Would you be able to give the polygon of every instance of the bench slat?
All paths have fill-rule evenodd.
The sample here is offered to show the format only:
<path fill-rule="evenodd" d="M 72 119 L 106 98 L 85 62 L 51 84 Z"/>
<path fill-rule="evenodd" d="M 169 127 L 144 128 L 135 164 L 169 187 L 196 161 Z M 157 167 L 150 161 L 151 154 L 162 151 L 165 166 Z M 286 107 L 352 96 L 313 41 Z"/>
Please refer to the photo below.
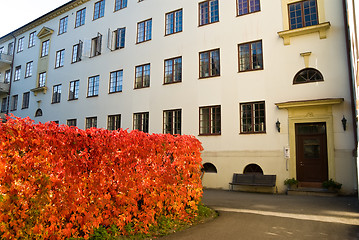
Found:
<path fill-rule="evenodd" d="M 252 174 L 238 174 L 234 173 L 233 175 L 232 182 L 228 184 L 230 184 L 233 190 L 233 185 L 240 185 L 255 186 L 274 187 L 276 186 L 276 175 L 272 175 Z"/>

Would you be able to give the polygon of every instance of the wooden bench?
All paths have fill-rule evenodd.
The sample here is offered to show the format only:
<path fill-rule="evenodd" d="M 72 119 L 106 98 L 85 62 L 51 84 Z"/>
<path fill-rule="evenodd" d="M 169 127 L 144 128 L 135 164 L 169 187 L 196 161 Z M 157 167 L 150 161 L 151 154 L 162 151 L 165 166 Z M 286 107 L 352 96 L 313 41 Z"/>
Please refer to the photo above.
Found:
<path fill-rule="evenodd" d="M 256 186 L 271 187 L 275 187 L 276 185 L 276 175 L 272 175 L 252 174 L 240 174 L 234 173 L 233 176 L 232 182 L 229 183 L 230 187 L 230 190 L 233 190 L 233 186 L 235 185 L 250 186 Z"/>

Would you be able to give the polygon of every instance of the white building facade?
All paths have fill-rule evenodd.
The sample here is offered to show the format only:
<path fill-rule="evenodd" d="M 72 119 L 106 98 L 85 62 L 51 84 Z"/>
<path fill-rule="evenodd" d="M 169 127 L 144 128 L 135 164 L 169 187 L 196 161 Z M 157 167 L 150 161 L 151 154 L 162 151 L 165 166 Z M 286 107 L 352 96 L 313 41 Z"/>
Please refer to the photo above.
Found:
<path fill-rule="evenodd" d="M 136 1 L 128 0 L 74 0 L 1 38 L 0 43 L 0 95 L 2 114 L 11 113 L 20 117 L 29 117 L 38 122 L 54 121 L 83 128 L 94 127 L 113 129 L 137 129 L 151 133 L 187 134 L 196 136 L 203 144 L 203 162 L 206 172 L 203 177 L 204 187 L 228 189 L 233 173 L 260 172 L 277 176 L 277 187 L 279 192 L 286 191 L 283 182 L 286 178 L 297 178 L 303 187 L 320 187 L 323 181 L 332 179 L 343 184 L 342 191 L 349 194 L 357 191 L 355 95 L 351 89 L 353 84 L 348 67 L 348 54 L 343 9 L 346 2 L 327 0 L 278 0 L 274 1 L 254 0 L 214 0 L 202 1 L 148 0 Z"/>

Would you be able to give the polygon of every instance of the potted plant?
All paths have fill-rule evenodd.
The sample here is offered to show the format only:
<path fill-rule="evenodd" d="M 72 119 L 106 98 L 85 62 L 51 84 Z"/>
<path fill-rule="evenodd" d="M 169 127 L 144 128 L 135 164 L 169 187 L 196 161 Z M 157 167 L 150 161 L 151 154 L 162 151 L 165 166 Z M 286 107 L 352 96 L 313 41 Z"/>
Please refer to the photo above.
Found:
<path fill-rule="evenodd" d="M 296 189 L 298 186 L 298 180 L 294 179 L 296 178 L 292 178 L 290 179 L 288 178 L 284 180 L 284 184 L 287 185 L 288 190 L 289 189 Z"/>
<path fill-rule="evenodd" d="M 337 182 L 332 179 L 331 179 L 327 181 L 324 181 L 322 184 L 323 188 L 325 188 L 331 191 L 333 191 L 337 192 L 341 189 L 342 185 L 342 184 Z"/>

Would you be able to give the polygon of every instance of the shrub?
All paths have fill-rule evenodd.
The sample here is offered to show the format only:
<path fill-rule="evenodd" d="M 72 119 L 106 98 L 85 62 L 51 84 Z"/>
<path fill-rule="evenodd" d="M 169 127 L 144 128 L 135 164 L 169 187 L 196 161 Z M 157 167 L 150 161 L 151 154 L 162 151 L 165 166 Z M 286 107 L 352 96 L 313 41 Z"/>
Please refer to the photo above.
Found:
<path fill-rule="evenodd" d="M 162 217 L 187 221 L 195 217 L 202 193 L 200 177 L 201 162 L 200 153 L 202 149 L 200 141 L 191 136 L 177 136 L 158 134 L 151 135 L 137 131 L 128 132 L 123 130 L 115 131 L 94 128 L 85 130 L 52 123 L 36 124 L 28 118 L 24 119 L 12 117 L 6 123 L 0 124 L 0 197 L 0 233 L 3 239 L 41 239 L 88 238 L 95 229 L 103 230 L 100 226 L 107 229 L 114 225 L 120 234 L 135 233 L 147 233 L 150 227 L 157 225 L 158 220 Z"/>

